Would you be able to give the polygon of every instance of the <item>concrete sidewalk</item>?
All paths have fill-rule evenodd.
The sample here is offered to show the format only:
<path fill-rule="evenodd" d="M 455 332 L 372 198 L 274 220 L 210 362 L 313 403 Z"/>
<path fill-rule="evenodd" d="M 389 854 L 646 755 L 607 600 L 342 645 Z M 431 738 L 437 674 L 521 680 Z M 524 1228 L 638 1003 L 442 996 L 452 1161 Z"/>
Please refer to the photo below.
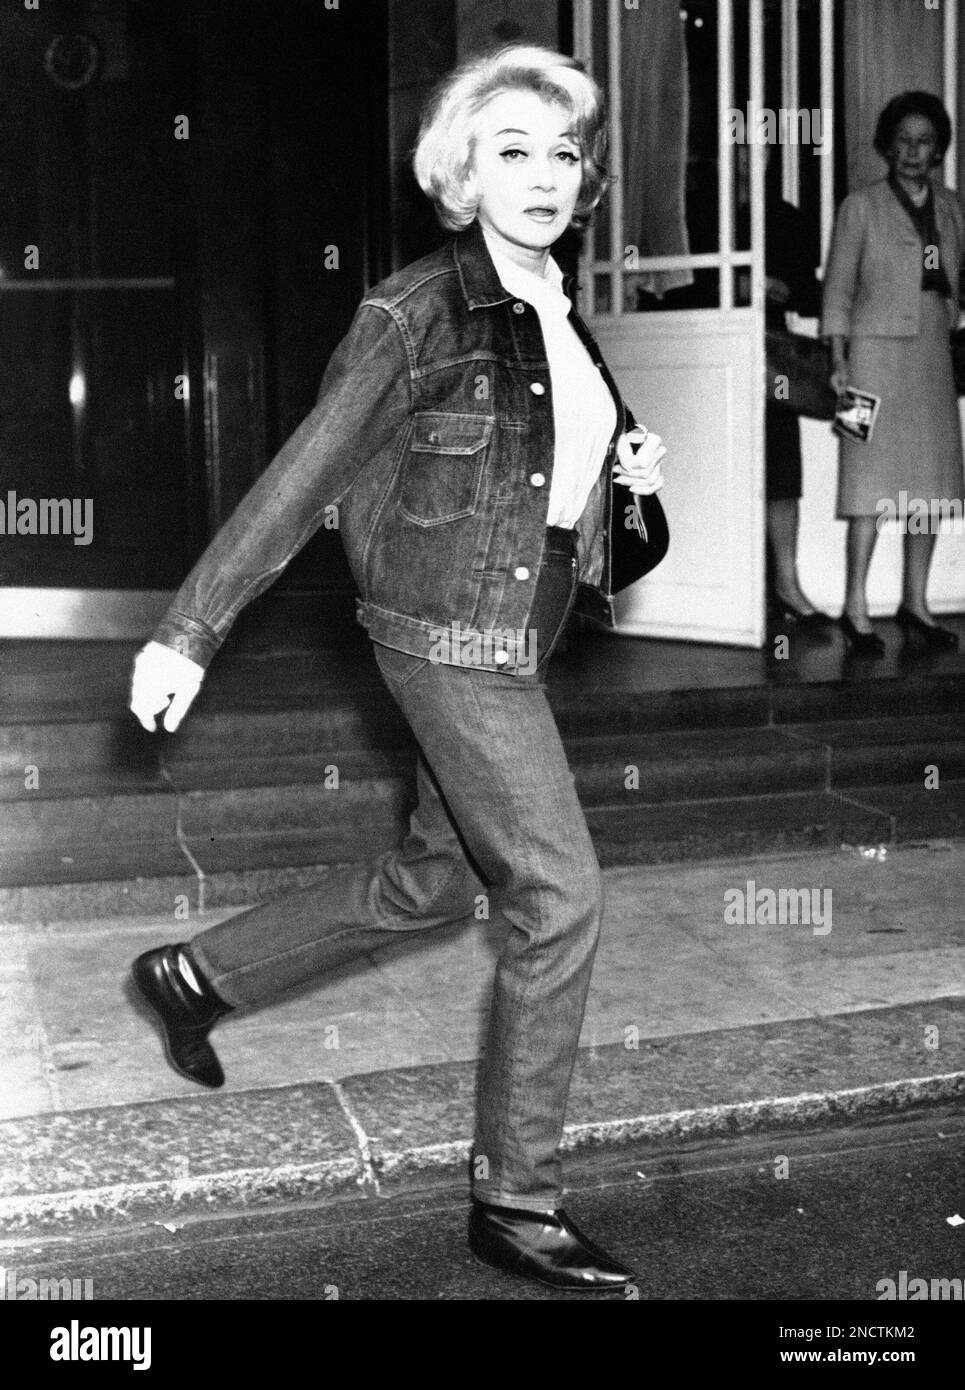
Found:
<path fill-rule="evenodd" d="M 401 1185 L 463 1178 L 472 1126 L 474 1073 L 502 925 L 470 923 L 401 942 L 263 1010 L 224 1021 L 215 1038 L 229 1080 L 221 1093 L 202 1092 L 166 1066 L 157 1033 L 125 981 L 130 958 L 154 943 L 184 939 L 229 912 L 184 921 L 139 918 L 0 927 L 0 1049 L 0 1228 L 16 1240 L 91 1220 L 179 1219 L 179 1213 L 281 1199 L 390 1194 Z M 678 1142 L 843 1118 L 965 1096 L 965 843 L 947 841 L 884 851 L 857 846 L 800 855 L 606 870 L 607 910 L 571 1097 L 566 1142 L 571 1161 L 636 1144 Z M 829 915 L 810 925 L 733 921 L 735 889 L 746 895 L 749 880 L 760 890 L 830 890 Z"/>

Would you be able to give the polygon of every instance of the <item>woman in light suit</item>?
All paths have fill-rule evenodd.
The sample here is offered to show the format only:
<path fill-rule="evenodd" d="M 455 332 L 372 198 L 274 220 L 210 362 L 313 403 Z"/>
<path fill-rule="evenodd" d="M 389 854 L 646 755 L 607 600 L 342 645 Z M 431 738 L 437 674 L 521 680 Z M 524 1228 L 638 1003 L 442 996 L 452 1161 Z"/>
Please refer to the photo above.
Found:
<path fill-rule="evenodd" d="M 927 650 L 957 646 L 956 634 L 933 623 L 926 601 L 926 587 L 940 516 L 939 500 L 961 501 L 963 492 L 962 439 L 948 337 L 957 322 L 961 264 L 965 245 L 965 214 L 954 193 L 932 184 L 930 174 L 941 162 L 951 141 L 951 121 L 940 100 L 927 92 L 910 91 L 891 99 L 879 116 L 874 147 L 890 165 L 888 177 L 851 193 L 839 208 L 824 285 L 822 332 L 831 341 L 834 368 L 830 384 L 840 393 L 848 384 L 881 397 L 880 412 L 870 442 L 841 441 L 837 516 L 848 519 L 847 592 L 840 622 L 852 649 L 862 656 L 881 657 L 885 647 L 869 621 L 865 585 L 881 519 L 893 508 L 900 512 L 900 493 L 929 502 L 926 534 L 904 533 L 903 600 L 895 616 L 910 643 Z"/>

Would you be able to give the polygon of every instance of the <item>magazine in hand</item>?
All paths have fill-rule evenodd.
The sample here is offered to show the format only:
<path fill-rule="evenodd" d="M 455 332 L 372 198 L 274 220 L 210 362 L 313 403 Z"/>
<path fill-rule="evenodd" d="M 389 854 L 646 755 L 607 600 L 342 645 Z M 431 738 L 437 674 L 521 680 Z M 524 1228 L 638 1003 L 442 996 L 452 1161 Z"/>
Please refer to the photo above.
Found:
<path fill-rule="evenodd" d="M 848 385 L 839 398 L 832 429 L 840 437 L 858 442 L 867 443 L 871 438 L 881 402 L 881 397 Z"/>

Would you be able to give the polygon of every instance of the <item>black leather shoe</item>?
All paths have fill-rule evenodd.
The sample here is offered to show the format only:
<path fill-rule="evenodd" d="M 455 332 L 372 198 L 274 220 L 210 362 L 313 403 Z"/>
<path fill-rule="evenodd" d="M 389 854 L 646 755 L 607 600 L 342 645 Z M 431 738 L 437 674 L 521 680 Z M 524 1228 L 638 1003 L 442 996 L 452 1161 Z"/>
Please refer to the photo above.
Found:
<path fill-rule="evenodd" d="M 934 650 L 955 650 L 958 646 L 958 637 L 955 632 L 937 625 L 926 623 L 902 604 L 895 613 L 895 621 L 901 628 L 906 639 L 911 638 Z"/>
<path fill-rule="evenodd" d="M 834 620 L 829 614 L 816 610 L 807 613 L 782 599 L 775 592 L 768 600 L 768 613 L 772 622 L 790 622 L 803 632 L 814 635 L 829 634 L 829 630 L 833 628 Z"/>
<path fill-rule="evenodd" d="M 160 1018 L 164 1034 L 167 1056 L 172 1066 L 183 1076 L 202 1085 L 213 1088 L 222 1087 L 225 1079 L 222 1067 L 207 1037 L 216 1020 L 232 1010 L 204 980 L 185 944 L 180 943 L 148 951 L 137 958 L 132 967 L 132 977 L 140 993 Z M 185 981 L 177 967 L 177 954 L 186 950 L 195 974 L 205 993 L 200 997 Z"/>
<path fill-rule="evenodd" d="M 564 1290 L 597 1291 L 624 1287 L 636 1278 L 633 1272 L 612 1258 L 585 1237 L 561 1208 L 549 1214 L 497 1207 L 474 1199 L 469 1220 L 469 1246 L 474 1255 L 488 1265 Z"/>
<path fill-rule="evenodd" d="M 849 644 L 851 652 L 858 656 L 878 659 L 885 655 L 885 645 L 881 638 L 875 633 L 862 633 L 855 626 L 847 613 L 843 612 L 840 617 L 839 622 Z"/>

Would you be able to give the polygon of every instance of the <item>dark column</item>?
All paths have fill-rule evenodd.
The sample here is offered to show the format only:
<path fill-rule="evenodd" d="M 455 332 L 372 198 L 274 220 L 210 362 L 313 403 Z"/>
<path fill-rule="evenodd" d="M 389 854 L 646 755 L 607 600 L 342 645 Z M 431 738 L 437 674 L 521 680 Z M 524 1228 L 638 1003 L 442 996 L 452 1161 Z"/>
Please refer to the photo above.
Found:
<path fill-rule="evenodd" d="M 197 240 L 197 294 L 203 346 L 202 382 L 205 426 L 205 464 L 209 530 L 216 530 L 264 467 L 267 447 L 266 415 L 265 348 L 270 261 L 267 233 L 271 169 L 265 55 L 269 15 L 264 4 L 236 4 L 229 0 L 207 0 L 204 5 L 190 7 L 196 70 L 194 108 L 188 114 Z"/>
<path fill-rule="evenodd" d="M 196 102 L 191 131 L 197 214 L 198 275 L 205 406 L 205 461 L 211 531 L 221 523 L 314 403 L 328 358 L 347 328 L 366 287 L 387 273 L 386 229 L 389 223 L 387 164 L 387 44 L 384 0 L 330 7 L 318 0 L 208 0 L 195 10 Z M 351 583 L 336 533 L 321 531 L 292 563 L 275 590 L 348 588 Z"/>

